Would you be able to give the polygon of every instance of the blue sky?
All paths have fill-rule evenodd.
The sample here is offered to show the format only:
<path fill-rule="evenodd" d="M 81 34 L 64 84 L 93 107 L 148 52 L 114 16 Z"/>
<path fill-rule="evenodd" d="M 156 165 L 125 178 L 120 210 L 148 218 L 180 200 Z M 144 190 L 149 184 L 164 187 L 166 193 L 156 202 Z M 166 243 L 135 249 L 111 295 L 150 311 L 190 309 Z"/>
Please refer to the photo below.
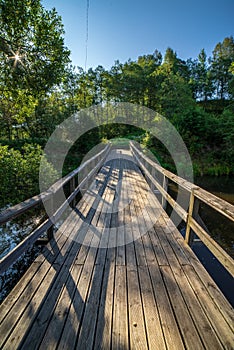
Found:
<path fill-rule="evenodd" d="M 135 61 L 139 55 L 153 53 L 156 48 L 164 54 L 167 47 L 173 48 L 181 59 L 196 58 L 201 49 L 205 48 L 207 54 L 211 55 L 212 51 L 217 43 L 226 37 L 234 34 L 234 0 L 198 0 L 194 1 L 174 0 L 90 0 L 89 15 L 89 32 L 87 68 L 102 65 L 108 69 L 113 65 L 115 60 L 126 61 L 130 58 Z M 55 7 L 62 17 L 65 30 L 65 43 L 72 53 L 71 57 L 73 64 L 84 68 L 85 64 L 86 14 L 86 8 L 87 0 L 42 0 L 43 6 L 48 9 Z"/>

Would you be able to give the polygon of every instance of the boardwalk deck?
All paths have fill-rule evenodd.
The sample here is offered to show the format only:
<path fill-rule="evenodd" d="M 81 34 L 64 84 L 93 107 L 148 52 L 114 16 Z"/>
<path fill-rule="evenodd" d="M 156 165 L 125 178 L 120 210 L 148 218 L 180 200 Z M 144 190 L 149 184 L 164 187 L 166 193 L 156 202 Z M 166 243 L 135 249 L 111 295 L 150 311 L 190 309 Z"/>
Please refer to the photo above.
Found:
<path fill-rule="evenodd" d="M 0 348 L 7 349 L 135 349 L 234 349 L 233 325 L 234 316 L 232 308 L 170 220 L 149 188 L 143 176 L 126 151 L 117 151 L 109 157 L 93 184 L 50 242 L 43 250 L 42 254 L 37 258 L 1 306 L 0 313 Z"/>

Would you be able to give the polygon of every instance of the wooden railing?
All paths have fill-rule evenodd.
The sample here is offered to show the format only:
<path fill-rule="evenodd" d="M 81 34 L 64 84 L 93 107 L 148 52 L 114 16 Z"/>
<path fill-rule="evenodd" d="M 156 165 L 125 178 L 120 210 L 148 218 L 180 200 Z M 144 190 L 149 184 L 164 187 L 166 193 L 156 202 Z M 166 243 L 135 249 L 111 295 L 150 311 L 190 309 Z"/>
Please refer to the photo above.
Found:
<path fill-rule="evenodd" d="M 75 204 L 76 198 L 81 189 L 86 185 L 89 180 L 91 180 L 101 167 L 105 160 L 111 148 L 109 143 L 105 148 L 93 157 L 89 159 L 76 169 L 64 177 L 59 180 L 46 191 L 14 206 L 6 210 L 0 214 L 0 224 L 3 224 L 25 213 L 34 208 L 38 207 L 43 203 L 49 201 L 49 205 L 51 209 L 51 215 L 30 234 L 26 238 L 4 257 L 0 261 L 0 274 L 4 272 L 10 266 L 42 236 L 46 231 L 48 239 L 51 239 L 53 235 L 53 226 L 59 219 L 69 205 L 74 206 Z M 57 192 L 63 190 L 67 184 L 68 186 L 68 195 L 67 200 L 64 196 L 64 202 L 57 208 L 54 207 L 54 199 Z M 83 179 L 79 184 L 77 177 L 88 168 L 90 168 L 87 175 Z"/>
<path fill-rule="evenodd" d="M 233 277 L 234 274 L 234 261 L 222 248 L 216 241 L 214 241 L 204 227 L 203 223 L 201 221 L 198 213 L 200 202 L 204 203 L 223 215 L 230 220 L 234 222 L 234 206 L 190 182 L 189 182 L 165 169 L 153 161 L 148 157 L 131 142 L 130 143 L 130 147 L 133 155 L 137 163 L 144 173 L 147 180 L 151 185 L 155 186 L 162 196 L 163 199 L 167 201 L 180 217 L 186 224 L 186 228 L 185 241 L 190 245 L 193 243 L 194 232 Z M 169 195 L 164 185 L 168 180 L 172 181 L 185 191 L 188 192 L 190 197 L 188 210 L 186 210 Z M 159 173 L 162 178 L 159 184 L 158 178 Z"/>

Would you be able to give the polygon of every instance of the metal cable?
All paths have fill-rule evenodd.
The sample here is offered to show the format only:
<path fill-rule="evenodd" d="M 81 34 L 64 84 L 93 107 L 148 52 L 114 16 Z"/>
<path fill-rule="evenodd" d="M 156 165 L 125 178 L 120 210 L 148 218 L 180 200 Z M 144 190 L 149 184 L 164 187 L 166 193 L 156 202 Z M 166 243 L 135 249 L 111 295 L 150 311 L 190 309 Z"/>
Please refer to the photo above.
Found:
<path fill-rule="evenodd" d="M 89 30 L 89 0 L 87 0 L 86 17 L 86 36 L 85 53 L 85 72 L 87 67 L 88 51 L 88 46 Z"/>

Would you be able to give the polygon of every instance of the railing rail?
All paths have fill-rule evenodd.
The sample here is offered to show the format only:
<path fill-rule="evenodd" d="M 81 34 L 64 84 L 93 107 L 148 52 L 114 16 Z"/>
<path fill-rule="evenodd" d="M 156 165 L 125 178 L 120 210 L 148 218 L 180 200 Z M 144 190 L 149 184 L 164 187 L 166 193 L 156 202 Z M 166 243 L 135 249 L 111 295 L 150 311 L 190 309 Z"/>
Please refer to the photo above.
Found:
<path fill-rule="evenodd" d="M 39 237 L 46 232 L 49 239 L 52 237 L 53 226 L 58 220 L 70 204 L 73 206 L 77 195 L 86 183 L 98 172 L 105 160 L 111 148 L 109 143 L 104 149 L 94 156 L 89 159 L 73 171 L 55 183 L 46 191 L 38 195 L 24 201 L 6 210 L 0 214 L 0 224 L 3 224 L 19 216 L 40 205 L 45 201 L 51 201 L 53 204 L 53 197 L 58 191 L 63 190 L 65 185 L 69 184 L 69 193 L 68 197 L 59 208 L 53 210 L 49 217 L 11 251 L 0 260 L 0 274 L 4 272 L 10 266 L 34 243 L 38 240 Z M 75 183 L 75 179 L 80 173 L 86 169 L 91 164 L 92 169 L 76 187 Z"/>
<path fill-rule="evenodd" d="M 133 155 L 139 166 L 143 171 L 149 182 L 155 186 L 162 196 L 172 207 L 186 224 L 186 229 L 185 240 L 190 246 L 193 240 L 193 233 L 195 233 L 214 255 L 233 277 L 234 275 L 234 261 L 214 239 L 209 234 L 205 229 L 203 224 L 200 219 L 198 212 L 200 202 L 202 202 L 209 206 L 230 220 L 234 222 L 234 206 L 222 199 L 217 197 L 205 190 L 180 177 L 165 169 L 153 161 L 148 157 L 133 144 L 133 142 L 130 142 L 130 147 Z M 190 194 L 189 205 L 188 211 L 186 210 L 172 198 L 154 176 L 155 170 L 161 174 L 164 180 L 168 178 Z M 151 167 L 151 171 L 147 168 Z"/>

